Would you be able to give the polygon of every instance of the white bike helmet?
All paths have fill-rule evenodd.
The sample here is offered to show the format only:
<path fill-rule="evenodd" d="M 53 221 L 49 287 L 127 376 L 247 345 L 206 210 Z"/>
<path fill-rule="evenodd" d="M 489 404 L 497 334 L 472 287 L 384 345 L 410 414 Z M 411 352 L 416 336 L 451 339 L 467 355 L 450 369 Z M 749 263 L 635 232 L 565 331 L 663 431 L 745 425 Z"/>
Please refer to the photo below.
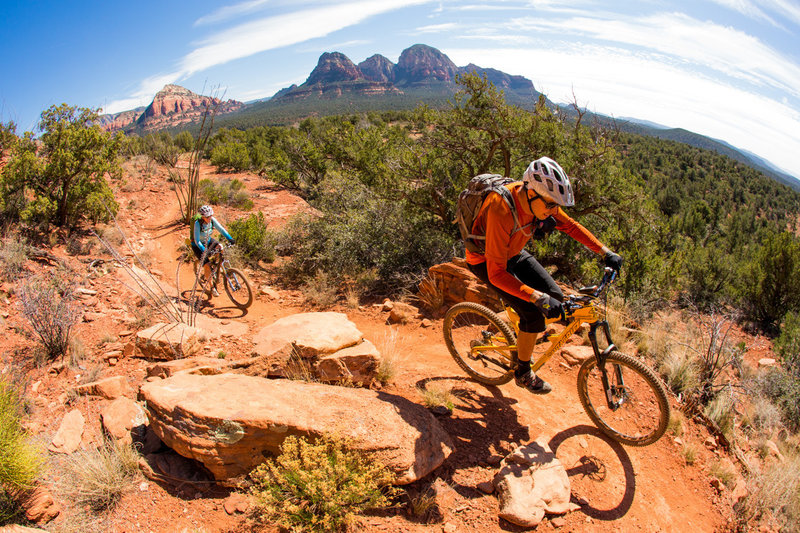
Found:
<path fill-rule="evenodd" d="M 204 205 L 199 208 L 199 214 L 204 217 L 213 216 L 213 210 L 211 206 L 208 205 Z"/>
<path fill-rule="evenodd" d="M 530 163 L 523 175 L 523 181 L 527 188 L 531 189 L 541 196 L 552 199 L 553 201 L 562 206 L 569 207 L 574 205 L 574 197 L 569 178 L 566 173 L 559 164 L 549 157 L 543 157 Z"/>

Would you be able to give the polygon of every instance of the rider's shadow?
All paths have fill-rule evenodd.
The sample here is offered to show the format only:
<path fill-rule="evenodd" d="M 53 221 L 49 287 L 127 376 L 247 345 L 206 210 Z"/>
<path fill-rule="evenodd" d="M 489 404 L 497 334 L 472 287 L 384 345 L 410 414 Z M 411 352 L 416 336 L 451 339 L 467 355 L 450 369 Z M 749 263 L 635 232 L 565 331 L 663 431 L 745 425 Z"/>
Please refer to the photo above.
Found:
<path fill-rule="evenodd" d="M 624 447 L 604 434 L 596 426 L 580 425 L 563 430 L 551 438 L 548 444 L 566 469 L 572 488 L 572 501 L 581 506 L 581 511 L 594 519 L 609 521 L 619 519 L 627 513 L 633 503 L 636 487 L 635 473 L 630 457 Z"/>
<path fill-rule="evenodd" d="M 184 305 L 188 308 L 194 300 L 194 307 L 196 312 L 203 313 L 218 319 L 235 319 L 244 317 L 248 314 L 248 310 L 232 305 L 228 306 L 216 305 L 213 300 L 209 301 L 204 298 L 192 298 L 192 289 L 188 289 L 181 292 L 178 298 L 178 302 Z"/>
<path fill-rule="evenodd" d="M 517 400 L 503 395 L 499 388 L 478 383 L 459 376 L 427 378 L 417 382 L 417 388 L 424 389 L 442 381 L 451 381 L 457 383 L 450 391 L 456 398 L 454 410 L 458 412 L 457 416 L 439 416 L 438 420 L 453 441 L 454 450 L 440 469 L 435 472 L 464 498 L 480 498 L 485 495 L 472 486 L 459 484 L 452 476 L 455 471 L 482 466 L 487 467 L 492 466 L 487 462 L 492 457 L 497 458 L 507 455 L 520 443 L 526 443 L 531 440 L 529 427 L 520 423 L 516 412 L 513 407 Z M 476 387 L 466 386 L 468 383 Z"/>

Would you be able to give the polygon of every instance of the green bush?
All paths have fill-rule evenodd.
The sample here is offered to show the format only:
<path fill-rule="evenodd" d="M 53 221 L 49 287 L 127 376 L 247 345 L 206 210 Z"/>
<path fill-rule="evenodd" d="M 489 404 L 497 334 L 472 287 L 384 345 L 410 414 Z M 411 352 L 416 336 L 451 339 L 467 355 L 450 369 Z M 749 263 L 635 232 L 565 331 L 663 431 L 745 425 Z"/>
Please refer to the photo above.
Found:
<path fill-rule="evenodd" d="M 365 290 L 392 292 L 415 285 L 421 273 L 434 264 L 452 259 L 454 252 L 454 242 L 446 227 L 434 224 L 429 215 L 417 212 L 403 201 L 380 197 L 362 184 L 340 176 L 333 176 L 320 185 L 324 191 L 316 205 L 324 215 L 320 217 L 304 217 L 294 221 L 286 227 L 279 239 L 286 244 L 286 250 L 292 257 L 283 267 L 283 274 L 289 281 L 302 282 L 317 275 L 320 270 L 329 275 L 331 283 L 362 282 Z"/>
<path fill-rule="evenodd" d="M 263 213 L 259 212 L 234 221 L 229 224 L 228 228 L 231 235 L 236 241 L 237 248 L 249 263 L 256 263 L 262 260 L 268 262 L 272 262 L 275 258 L 275 239 L 273 235 L 267 228 L 266 222 Z"/>
<path fill-rule="evenodd" d="M 238 172 L 246 170 L 251 167 L 251 162 L 249 152 L 246 145 L 235 142 L 230 142 L 216 145 L 211 151 L 210 160 L 212 165 L 217 167 L 218 172 Z"/>
<path fill-rule="evenodd" d="M 239 179 L 230 179 L 226 178 L 221 180 L 215 184 L 212 180 L 204 179 L 198 183 L 199 193 L 202 203 L 231 206 L 239 209 L 248 210 L 252 209 L 253 203 L 249 196 L 249 193 L 244 189 L 244 185 Z"/>
<path fill-rule="evenodd" d="M 800 313 L 794 312 L 790 312 L 784 317 L 780 335 L 775 341 L 774 348 L 777 354 L 781 356 L 785 369 L 800 380 Z"/>
<path fill-rule="evenodd" d="M 4 524 L 15 516 L 17 511 L 16 506 L 7 492 L 17 489 L 23 489 L 30 486 L 37 479 L 44 461 L 44 456 L 41 450 L 33 444 L 23 429 L 20 421 L 22 413 L 21 399 L 13 386 L 6 381 L 5 377 L 0 377 L 0 525 Z"/>
<path fill-rule="evenodd" d="M 292 435 L 285 440 L 281 447 L 281 454 L 257 467 L 251 474 L 253 484 L 250 490 L 256 501 L 254 515 L 259 519 L 277 524 L 292 531 L 341 531 L 352 523 L 357 514 L 370 509 L 385 507 L 390 503 L 392 475 L 385 467 L 366 454 L 349 449 L 350 443 L 347 439 L 324 436 L 314 442 Z"/>

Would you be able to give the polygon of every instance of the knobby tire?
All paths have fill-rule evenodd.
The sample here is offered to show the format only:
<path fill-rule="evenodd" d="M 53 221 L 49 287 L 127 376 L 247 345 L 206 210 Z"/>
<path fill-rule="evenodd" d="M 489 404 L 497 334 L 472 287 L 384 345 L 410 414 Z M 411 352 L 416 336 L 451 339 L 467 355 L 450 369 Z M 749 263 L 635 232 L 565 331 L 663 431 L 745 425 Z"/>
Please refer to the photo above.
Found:
<path fill-rule="evenodd" d="M 617 366 L 621 367 L 627 401 L 614 411 L 608 407 L 596 358 L 587 359 L 579 369 L 577 385 L 580 400 L 587 414 L 603 433 L 621 443 L 632 446 L 645 446 L 656 442 L 666 430 L 670 414 L 669 404 L 664 386 L 652 370 L 639 360 L 626 354 L 614 351 L 607 356 L 605 364 L 611 386 L 617 384 Z"/>
<path fill-rule="evenodd" d="M 253 303 L 253 293 L 248 279 L 242 272 L 234 268 L 228 268 L 227 273 L 224 277 L 224 284 L 227 295 L 234 304 L 241 309 L 246 309 Z M 238 285 L 238 290 L 234 290 L 232 284 Z"/>
<path fill-rule="evenodd" d="M 516 337 L 509 325 L 495 313 L 483 305 L 471 302 L 462 302 L 454 305 L 448 310 L 444 318 L 443 327 L 444 340 L 451 355 L 460 367 L 475 380 L 488 385 L 499 385 L 507 383 L 512 379 L 516 362 L 516 351 L 486 351 L 476 358 L 470 356 L 470 349 L 473 344 L 487 345 L 486 335 L 492 335 L 494 344 L 501 346 L 513 346 L 516 342 Z"/>

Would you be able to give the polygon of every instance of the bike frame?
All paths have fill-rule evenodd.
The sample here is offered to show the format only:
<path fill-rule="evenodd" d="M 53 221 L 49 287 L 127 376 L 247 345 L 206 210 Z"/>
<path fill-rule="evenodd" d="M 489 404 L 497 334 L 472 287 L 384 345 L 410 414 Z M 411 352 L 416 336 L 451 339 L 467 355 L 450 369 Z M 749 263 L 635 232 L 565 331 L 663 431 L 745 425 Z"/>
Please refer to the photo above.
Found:
<path fill-rule="evenodd" d="M 615 410 L 621 406 L 624 400 L 614 401 L 614 391 L 610 384 L 605 364 L 607 357 L 616 347 L 612 340 L 609 325 L 600 309 L 592 302 L 582 302 L 584 305 L 573 310 L 567 315 L 568 323 L 562 332 L 553 336 L 546 336 L 545 340 L 550 342 L 550 347 L 531 364 L 531 368 L 535 373 L 546 364 L 556 352 L 560 350 L 570 337 L 585 323 L 590 326 L 588 335 L 599 368 L 608 406 L 611 410 Z M 472 352 L 479 352 L 485 350 L 508 352 L 508 358 L 512 359 L 511 354 L 517 349 L 516 345 L 503 346 L 491 345 L 477 345 L 472 347 Z M 515 335 L 519 335 L 519 315 L 503 301 L 503 305 L 512 325 Z M 607 343 L 607 348 L 600 350 L 597 335 L 598 330 L 602 331 Z M 624 382 L 621 370 L 617 365 L 616 371 L 618 383 L 624 386 Z M 557 322 L 559 318 L 546 320 L 546 324 Z"/>

